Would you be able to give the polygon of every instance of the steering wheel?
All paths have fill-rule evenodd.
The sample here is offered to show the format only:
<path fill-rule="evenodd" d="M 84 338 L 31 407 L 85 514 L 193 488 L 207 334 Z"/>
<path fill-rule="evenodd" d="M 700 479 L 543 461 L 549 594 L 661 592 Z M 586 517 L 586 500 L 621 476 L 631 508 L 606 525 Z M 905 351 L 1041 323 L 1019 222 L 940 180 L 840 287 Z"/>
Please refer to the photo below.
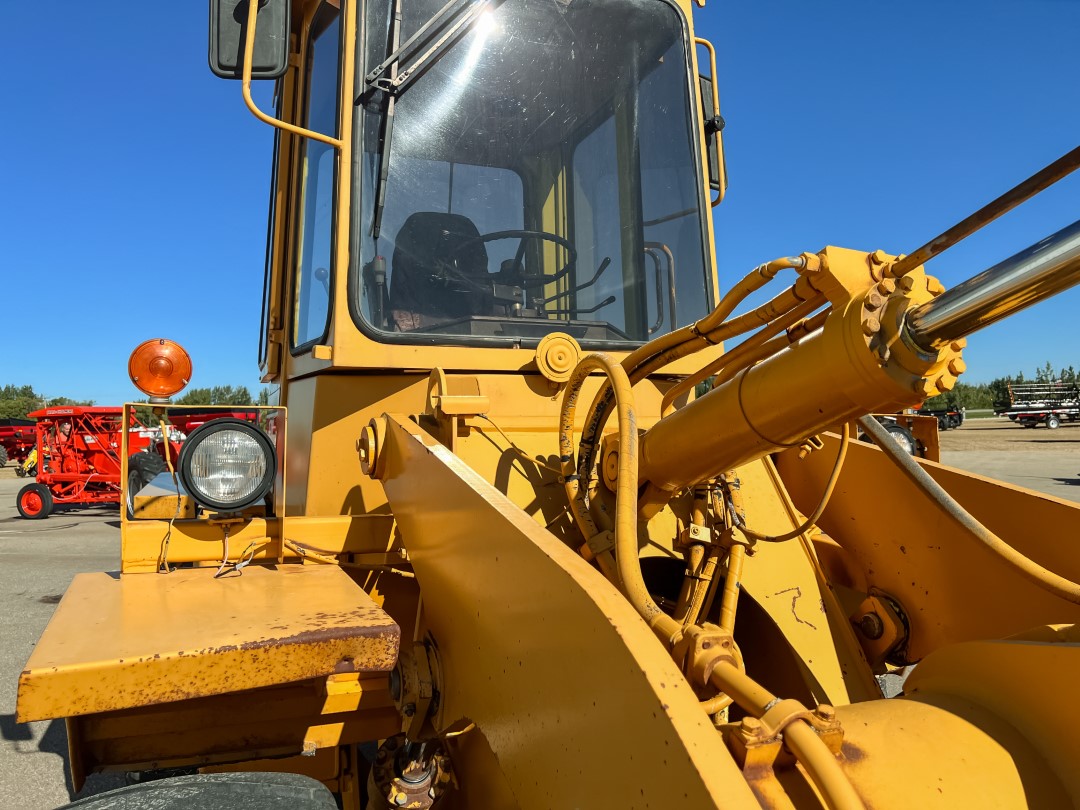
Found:
<path fill-rule="evenodd" d="M 577 258 L 577 251 L 569 241 L 563 237 L 546 231 L 515 229 L 494 232 L 467 238 L 453 251 L 447 255 L 452 259 L 469 245 L 516 238 L 520 240 L 513 262 L 515 268 L 521 267 L 527 242 L 532 239 L 552 242 L 564 248 L 567 252 L 569 257 L 565 265 L 552 275 L 526 276 L 522 273 L 512 280 L 524 288 L 542 286 L 559 280 L 575 269 Z"/>

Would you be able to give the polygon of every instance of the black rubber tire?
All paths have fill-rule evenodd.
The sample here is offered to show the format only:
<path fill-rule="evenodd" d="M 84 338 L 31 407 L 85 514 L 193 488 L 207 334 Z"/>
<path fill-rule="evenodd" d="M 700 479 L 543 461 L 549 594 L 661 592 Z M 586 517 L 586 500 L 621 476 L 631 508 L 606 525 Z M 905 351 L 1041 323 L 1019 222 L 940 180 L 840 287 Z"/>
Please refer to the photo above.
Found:
<path fill-rule="evenodd" d="M 916 457 L 918 450 L 918 446 L 914 436 L 907 428 L 895 422 L 885 423 L 882 425 L 890 434 L 899 446 L 911 455 Z"/>
<path fill-rule="evenodd" d="M 134 504 L 134 496 L 158 475 L 168 469 L 165 460 L 158 453 L 145 451 L 132 454 L 128 459 L 128 475 L 126 497 L 128 516 L 133 516 Z"/>
<path fill-rule="evenodd" d="M 943 432 L 948 430 L 951 426 L 949 421 L 946 417 L 938 416 L 938 425 L 939 431 Z"/>
<path fill-rule="evenodd" d="M 50 515 L 54 505 L 52 494 L 46 486 L 35 482 L 24 486 L 19 492 L 16 499 L 17 508 L 22 518 L 30 520 L 45 519 Z"/>
<path fill-rule="evenodd" d="M 1045 423 L 1047 428 L 1052 430 L 1060 427 L 1061 421 L 1059 416 L 1055 414 L 1051 414 L 1046 417 Z"/>
<path fill-rule="evenodd" d="M 169 778 L 130 786 L 78 800 L 64 807 L 73 810 L 197 810 L 337 810 L 337 804 L 332 794 L 323 784 L 309 777 L 288 773 L 235 772 L 231 773 L 199 774 Z"/>
<path fill-rule="evenodd" d="M 5 467 L 9 460 L 8 450 L 2 445 L 0 445 L 0 468 Z"/>

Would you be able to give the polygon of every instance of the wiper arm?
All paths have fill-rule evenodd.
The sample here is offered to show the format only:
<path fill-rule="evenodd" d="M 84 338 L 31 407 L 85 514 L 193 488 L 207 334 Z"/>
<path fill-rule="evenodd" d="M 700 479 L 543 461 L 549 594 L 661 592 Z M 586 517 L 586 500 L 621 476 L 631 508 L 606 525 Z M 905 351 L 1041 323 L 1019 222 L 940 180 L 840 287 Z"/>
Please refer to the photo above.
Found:
<path fill-rule="evenodd" d="M 370 88 L 381 90 L 392 96 L 399 95 L 419 76 L 420 72 L 439 58 L 467 33 L 480 15 L 496 4 L 496 0 L 451 0 L 399 48 L 395 40 L 394 51 L 365 77 L 365 83 Z M 396 26 L 400 26 L 400 7 L 397 12 Z"/>
<path fill-rule="evenodd" d="M 390 148 L 392 140 L 395 109 L 395 96 L 388 93 L 386 97 L 386 108 L 383 118 L 380 136 L 380 164 L 375 189 L 375 201 L 372 230 L 373 240 L 378 240 L 381 230 L 381 223 L 385 205 L 386 188 L 390 159 Z M 402 0 L 395 0 L 391 19 L 390 46 L 392 53 L 398 53 L 402 15 Z M 390 61 L 386 69 L 392 79 L 396 77 L 398 66 L 397 61 Z"/>
<path fill-rule="evenodd" d="M 497 0 L 451 0 L 403 44 L 399 46 L 402 20 L 401 0 L 394 0 L 390 48 L 391 54 L 364 77 L 368 89 L 356 100 L 359 105 L 373 92 L 380 90 L 385 93 L 386 109 L 383 117 L 380 141 L 381 150 L 379 171 L 376 181 L 372 236 L 377 240 L 380 234 L 384 208 L 393 134 L 396 97 L 406 89 L 420 74 L 423 68 L 433 63 L 468 32 L 477 18 L 495 4 Z M 429 48 L 409 64 L 411 59 L 425 47 Z M 408 65 L 402 70 L 402 64 Z"/>

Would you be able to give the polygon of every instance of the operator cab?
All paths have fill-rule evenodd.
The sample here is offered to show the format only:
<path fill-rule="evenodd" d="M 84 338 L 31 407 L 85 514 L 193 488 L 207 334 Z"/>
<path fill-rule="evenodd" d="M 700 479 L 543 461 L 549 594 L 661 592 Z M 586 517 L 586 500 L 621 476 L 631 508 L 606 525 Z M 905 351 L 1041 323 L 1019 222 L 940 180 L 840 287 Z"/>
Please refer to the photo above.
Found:
<path fill-rule="evenodd" d="M 360 139 L 353 183 L 360 195 L 350 305 L 359 328 L 384 342 L 523 345 L 554 331 L 568 332 L 586 346 L 628 348 L 704 316 L 713 306 L 705 218 L 706 209 L 687 30 L 681 12 L 664 0 L 514 0 L 469 6 L 442 23 L 447 31 L 458 25 L 458 37 L 435 53 L 406 54 L 410 39 L 428 23 L 437 23 L 445 0 L 400 0 L 401 30 L 394 30 L 393 0 L 365 4 L 364 90 L 358 101 Z"/>

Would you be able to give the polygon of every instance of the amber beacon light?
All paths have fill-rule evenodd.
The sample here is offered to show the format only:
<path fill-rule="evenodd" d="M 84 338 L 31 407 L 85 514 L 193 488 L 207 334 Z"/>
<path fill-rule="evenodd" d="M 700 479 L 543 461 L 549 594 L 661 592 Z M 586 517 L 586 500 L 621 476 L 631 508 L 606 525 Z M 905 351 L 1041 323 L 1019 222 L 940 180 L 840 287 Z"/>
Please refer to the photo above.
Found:
<path fill-rule="evenodd" d="M 130 379 L 137 388 L 149 397 L 151 402 L 164 401 L 184 388 L 190 380 L 192 373 L 192 363 L 189 355 L 185 349 L 175 342 L 164 338 L 158 338 L 144 341 L 130 355 L 128 367 Z"/>

